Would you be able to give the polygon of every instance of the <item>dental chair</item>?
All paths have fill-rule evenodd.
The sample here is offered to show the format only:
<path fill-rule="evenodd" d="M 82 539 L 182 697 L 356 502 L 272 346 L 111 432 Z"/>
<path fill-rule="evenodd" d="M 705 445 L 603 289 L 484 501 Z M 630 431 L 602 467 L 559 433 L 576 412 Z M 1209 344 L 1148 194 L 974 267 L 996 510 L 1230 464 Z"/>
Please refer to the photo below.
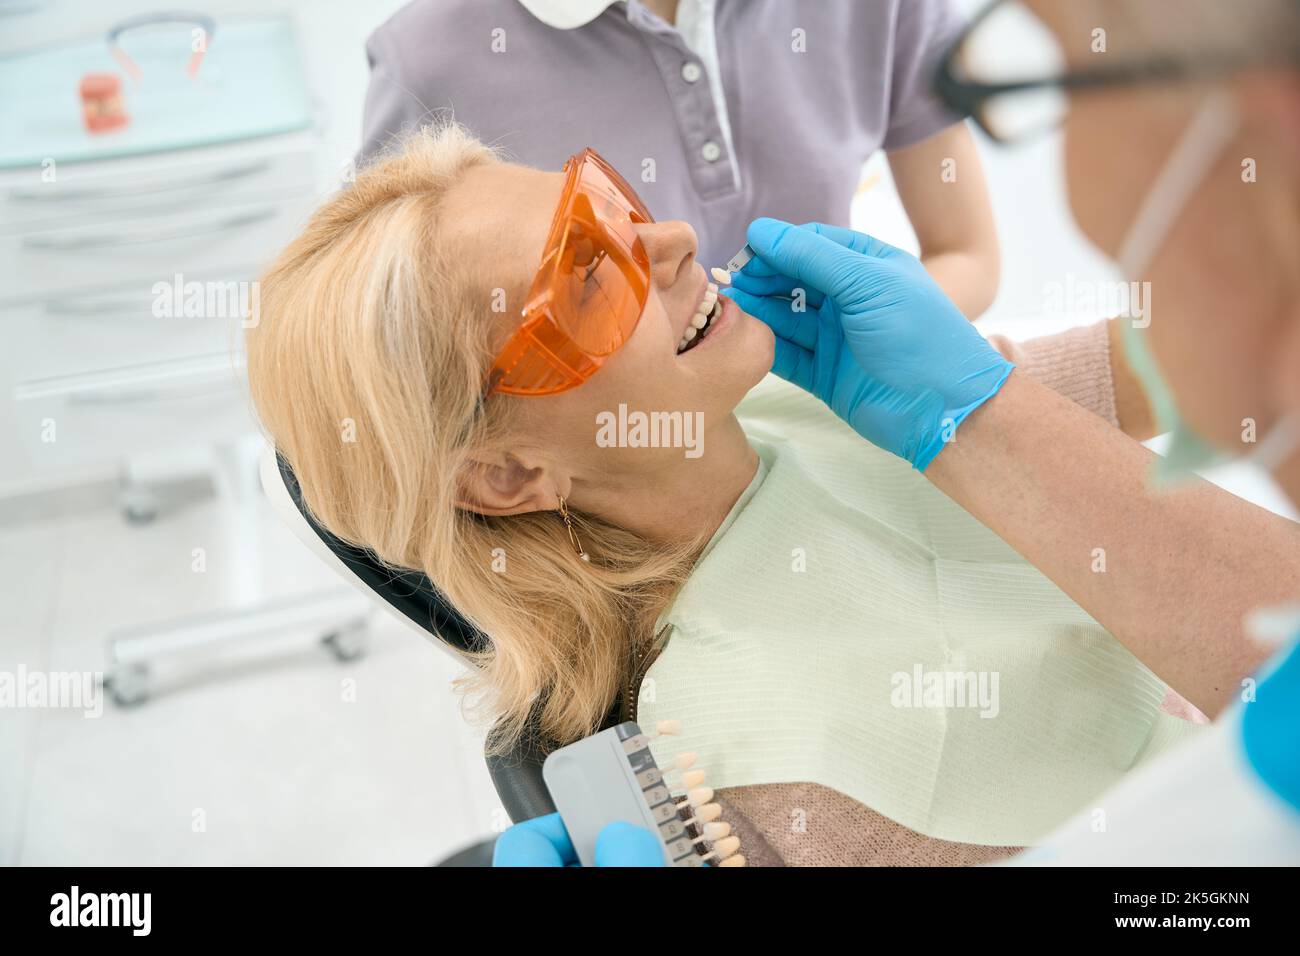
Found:
<path fill-rule="evenodd" d="M 468 666 L 467 654 L 486 645 L 488 639 L 465 620 L 423 573 L 396 571 L 381 564 L 368 552 L 345 543 L 315 521 L 302 500 L 299 484 L 289 464 L 273 449 L 268 449 L 261 460 L 261 484 L 276 511 L 306 545 L 342 576 L 396 616 L 425 640 L 429 640 Z M 555 808 L 541 776 L 545 749 L 537 734 L 526 734 L 522 743 L 504 755 L 486 755 L 489 773 L 505 811 L 514 823 L 553 812 Z M 447 866 L 490 865 L 494 838 L 461 851 L 439 864 Z"/>

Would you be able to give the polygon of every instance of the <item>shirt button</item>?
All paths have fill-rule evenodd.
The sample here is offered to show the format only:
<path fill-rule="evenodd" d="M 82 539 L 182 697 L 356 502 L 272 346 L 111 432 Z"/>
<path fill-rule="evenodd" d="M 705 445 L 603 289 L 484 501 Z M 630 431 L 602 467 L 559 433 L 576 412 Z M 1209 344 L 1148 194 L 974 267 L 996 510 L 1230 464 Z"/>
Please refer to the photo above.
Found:
<path fill-rule="evenodd" d="M 702 148 L 702 156 L 706 161 L 711 163 L 715 162 L 720 158 L 722 153 L 721 149 L 717 143 L 713 141 L 707 141 Z"/>
<path fill-rule="evenodd" d="M 691 61 L 687 61 L 682 67 L 681 74 L 683 79 L 688 83 L 696 83 L 702 76 L 702 70 L 698 63 Z"/>

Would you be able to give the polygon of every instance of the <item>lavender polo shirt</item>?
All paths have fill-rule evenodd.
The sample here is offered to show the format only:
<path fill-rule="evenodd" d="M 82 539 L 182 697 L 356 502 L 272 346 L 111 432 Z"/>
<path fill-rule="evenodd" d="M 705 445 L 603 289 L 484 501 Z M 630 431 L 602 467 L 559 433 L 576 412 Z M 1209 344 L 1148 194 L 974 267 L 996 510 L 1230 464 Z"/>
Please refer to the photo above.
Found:
<path fill-rule="evenodd" d="M 363 123 L 363 158 L 395 135 L 447 110 L 486 142 L 504 147 L 511 159 L 539 168 L 558 170 L 569 156 L 590 144 L 630 181 L 657 219 L 685 219 L 699 234 L 699 259 L 706 267 L 724 263 L 744 242 L 748 222 L 759 216 L 847 225 L 863 162 L 877 149 L 895 150 L 919 142 L 957 121 L 929 96 L 935 62 L 962 26 L 949 0 L 682 0 L 677 19 L 689 33 L 667 24 L 638 1 L 552 0 L 414 0 L 373 33 L 366 45 L 372 70 Z"/>

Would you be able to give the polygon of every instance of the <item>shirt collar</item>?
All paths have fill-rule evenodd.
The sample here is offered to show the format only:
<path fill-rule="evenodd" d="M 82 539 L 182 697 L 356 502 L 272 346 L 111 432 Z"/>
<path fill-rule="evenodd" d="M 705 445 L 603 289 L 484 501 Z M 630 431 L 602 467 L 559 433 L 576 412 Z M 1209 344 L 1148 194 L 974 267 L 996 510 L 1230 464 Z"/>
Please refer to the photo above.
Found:
<path fill-rule="evenodd" d="M 584 26 L 594 20 L 610 6 L 623 0 L 518 0 L 534 16 L 548 26 L 556 29 L 567 30 Z"/>

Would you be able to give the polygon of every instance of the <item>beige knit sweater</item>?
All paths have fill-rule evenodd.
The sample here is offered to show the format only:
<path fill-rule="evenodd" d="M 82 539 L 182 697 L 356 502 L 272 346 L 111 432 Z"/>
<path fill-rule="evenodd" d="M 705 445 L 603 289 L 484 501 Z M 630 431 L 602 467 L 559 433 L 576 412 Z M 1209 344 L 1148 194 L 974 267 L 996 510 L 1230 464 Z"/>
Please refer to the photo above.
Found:
<path fill-rule="evenodd" d="M 753 866 L 964 866 L 992 862 L 1015 854 L 1020 848 L 961 844 L 930 838 L 897 823 L 836 790 L 812 783 L 758 785 L 718 790 L 717 797 L 747 859 Z M 990 342 L 1022 371 L 1118 426 L 1106 324 L 1102 322 L 1021 343 L 991 335 Z M 1165 710 L 1186 719 L 1206 721 L 1194 707 L 1171 691 L 1165 702 Z"/>

